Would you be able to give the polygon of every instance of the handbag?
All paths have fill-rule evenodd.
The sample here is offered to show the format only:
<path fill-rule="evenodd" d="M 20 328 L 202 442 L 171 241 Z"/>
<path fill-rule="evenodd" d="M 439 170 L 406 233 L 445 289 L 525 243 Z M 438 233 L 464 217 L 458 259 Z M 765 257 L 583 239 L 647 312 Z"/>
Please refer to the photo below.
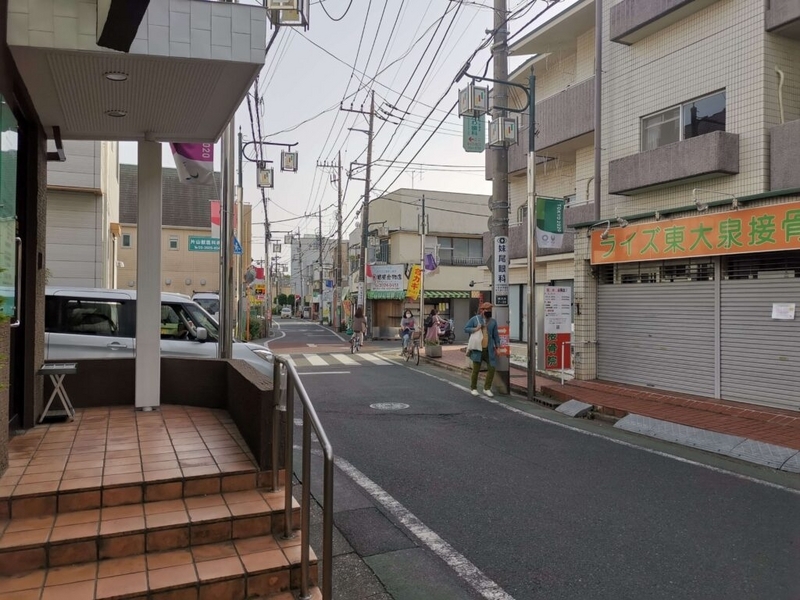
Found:
<path fill-rule="evenodd" d="M 480 329 L 470 334 L 467 346 L 467 351 L 482 351 L 483 334 L 481 329 Z"/>

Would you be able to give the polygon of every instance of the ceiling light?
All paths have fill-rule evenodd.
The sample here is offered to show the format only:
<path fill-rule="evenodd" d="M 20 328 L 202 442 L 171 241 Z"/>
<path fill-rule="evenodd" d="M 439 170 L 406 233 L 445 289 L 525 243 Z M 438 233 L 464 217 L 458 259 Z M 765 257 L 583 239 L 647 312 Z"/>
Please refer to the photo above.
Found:
<path fill-rule="evenodd" d="M 111 117 L 120 118 L 127 116 L 127 111 L 123 110 L 114 109 L 105 111 L 106 115 Z"/>
<path fill-rule="evenodd" d="M 110 81 L 117 82 L 121 82 L 126 81 L 129 77 L 127 73 L 121 72 L 112 71 L 104 73 L 104 77 Z"/>

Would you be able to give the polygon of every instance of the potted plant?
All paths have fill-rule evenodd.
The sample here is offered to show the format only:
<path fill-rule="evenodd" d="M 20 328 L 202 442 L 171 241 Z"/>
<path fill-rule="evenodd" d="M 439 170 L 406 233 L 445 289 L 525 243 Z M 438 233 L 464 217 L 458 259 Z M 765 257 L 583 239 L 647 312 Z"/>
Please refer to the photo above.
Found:
<path fill-rule="evenodd" d="M 425 340 L 424 345 L 425 351 L 425 355 L 430 358 L 442 358 L 442 348 L 438 341 Z"/>

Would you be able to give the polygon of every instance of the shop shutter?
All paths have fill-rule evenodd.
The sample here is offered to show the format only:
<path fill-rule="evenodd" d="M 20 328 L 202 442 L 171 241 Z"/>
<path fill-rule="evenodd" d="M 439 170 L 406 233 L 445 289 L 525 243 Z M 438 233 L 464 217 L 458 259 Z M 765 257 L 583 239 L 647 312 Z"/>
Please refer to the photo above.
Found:
<path fill-rule="evenodd" d="M 598 378 L 606 380 L 712 397 L 715 392 L 715 337 L 714 332 L 715 310 L 714 281 L 672 281 L 655 283 L 641 275 L 638 280 L 627 283 L 599 283 L 598 288 Z"/>
<path fill-rule="evenodd" d="M 795 276 L 795 270 L 763 271 L 751 279 L 725 279 L 721 283 L 721 398 L 796 410 L 800 409 L 800 320 L 772 320 L 773 303 L 800 304 L 800 278 Z"/>

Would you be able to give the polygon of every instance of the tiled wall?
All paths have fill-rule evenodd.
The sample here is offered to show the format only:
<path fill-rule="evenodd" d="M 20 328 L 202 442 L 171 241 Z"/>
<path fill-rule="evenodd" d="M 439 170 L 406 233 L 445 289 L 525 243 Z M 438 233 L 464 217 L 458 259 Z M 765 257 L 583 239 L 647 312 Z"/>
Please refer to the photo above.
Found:
<path fill-rule="evenodd" d="M 604 40 L 603 121 L 603 191 L 607 193 L 607 166 L 609 161 L 640 152 L 640 117 L 721 89 L 727 92 L 727 131 L 740 135 L 740 174 L 733 176 L 724 176 L 704 181 L 700 187 L 738 195 L 759 193 L 768 189 L 768 145 L 764 125 L 764 3 L 743 0 L 718 2 L 630 46 Z M 604 218 L 691 204 L 691 191 L 698 183 L 687 183 L 629 197 L 613 196 L 604 198 L 602 212 Z M 611 2 L 605 5 L 604 31 L 608 31 Z"/>
<path fill-rule="evenodd" d="M 223 2 L 211 2 L 203 0 L 152 0 L 131 48 L 131 53 L 186 58 L 227 60 L 241 62 L 263 62 L 266 36 L 266 11 L 261 7 Z M 8 43 L 14 45 L 81 50 L 107 51 L 97 45 L 97 1 L 67 0 L 9 0 Z"/>

